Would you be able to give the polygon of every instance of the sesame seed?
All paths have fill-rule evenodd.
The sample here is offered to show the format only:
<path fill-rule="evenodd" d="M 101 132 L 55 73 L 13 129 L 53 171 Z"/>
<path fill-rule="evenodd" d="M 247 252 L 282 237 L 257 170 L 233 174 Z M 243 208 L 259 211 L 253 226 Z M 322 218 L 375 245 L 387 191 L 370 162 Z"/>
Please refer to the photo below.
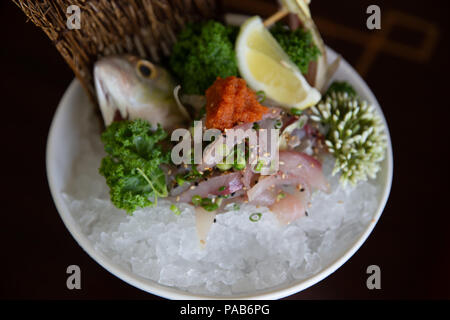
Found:
<path fill-rule="evenodd" d="M 177 196 L 176 199 L 177 202 L 181 201 L 180 200 L 180 196 Z"/>
<path fill-rule="evenodd" d="M 171 173 L 172 175 L 172 170 L 170 168 L 168 171 L 169 176 Z"/>
<path fill-rule="evenodd" d="M 190 189 L 193 190 L 197 187 L 194 186 L 191 186 Z"/>
<path fill-rule="evenodd" d="M 301 168 L 302 166 L 302 164 L 298 164 L 297 167 L 297 168 Z"/>
<path fill-rule="evenodd" d="M 279 162 L 280 165 L 284 165 L 286 163 L 282 161 Z"/>

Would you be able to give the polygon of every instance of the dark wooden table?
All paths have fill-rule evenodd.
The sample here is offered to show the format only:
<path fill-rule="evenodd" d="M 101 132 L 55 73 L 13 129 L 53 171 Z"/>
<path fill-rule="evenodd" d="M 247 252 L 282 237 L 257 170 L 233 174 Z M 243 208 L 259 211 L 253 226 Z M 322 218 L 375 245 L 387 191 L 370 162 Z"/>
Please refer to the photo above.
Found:
<path fill-rule="evenodd" d="M 375 1 L 380 6 L 383 19 L 381 31 L 369 31 L 366 27 L 366 9 L 373 1 L 347 1 L 313 0 L 312 10 L 326 43 L 339 52 L 358 69 L 379 100 L 389 124 L 395 159 L 394 177 L 391 195 L 383 214 L 373 233 L 356 254 L 333 274 L 314 286 L 287 299 L 450 299 L 450 255 L 449 164 L 449 148 L 450 108 L 447 95 L 449 91 L 448 1 Z M 0 275 L 0 298 L 5 299 L 159 299 L 125 283 L 106 271 L 86 254 L 73 239 L 61 221 L 50 195 L 45 172 L 45 151 L 47 134 L 54 111 L 73 75 L 42 32 L 26 21 L 22 12 L 9 1 L 0 1 L 0 9 L 2 47 L 1 51 L 1 171 L 2 217 L 0 239 L 1 252 Z M 273 1 L 227 0 L 224 5 L 231 10 L 241 12 L 258 12 L 266 17 L 276 8 Z M 80 265 L 82 272 L 82 289 L 69 291 L 66 287 L 66 267 L 72 264 Z M 381 290 L 368 290 L 366 286 L 366 267 L 373 264 L 381 267 Z"/>

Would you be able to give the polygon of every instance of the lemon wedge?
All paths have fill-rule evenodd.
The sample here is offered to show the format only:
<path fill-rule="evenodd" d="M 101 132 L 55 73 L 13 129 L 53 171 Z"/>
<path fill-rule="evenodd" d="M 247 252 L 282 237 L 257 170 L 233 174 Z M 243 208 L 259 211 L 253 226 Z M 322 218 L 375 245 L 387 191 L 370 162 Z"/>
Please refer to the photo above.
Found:
<path fill-rule="evenodd" d="M 321 95 L 319 91 L 309 85 L 299 69 L 290 59 L 270 33 L 264 26 L 260 17 L 256 16 L 247 20 L 241 27 L 236 43 L 236 50 L 239 70 L 241 75 L 252 89 L 256 91 L 264 91 L 267 96 L 284 107 L 291 108 L 304 109 L 316 104 L 321 99 Z"/>

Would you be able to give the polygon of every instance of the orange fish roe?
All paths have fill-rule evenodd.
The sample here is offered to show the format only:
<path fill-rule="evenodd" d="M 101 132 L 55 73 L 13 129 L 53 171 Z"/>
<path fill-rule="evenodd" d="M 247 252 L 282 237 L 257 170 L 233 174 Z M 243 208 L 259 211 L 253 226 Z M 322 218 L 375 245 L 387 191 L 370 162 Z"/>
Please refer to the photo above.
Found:
<path fill-rule="evenodd" d="M 245 80 L 234 76 L 231 76 L 224 79 L 218 77 L 212 86 L 207 89 L 206 94 L 207 103 L 206 104 L 206 128 L 216 128 L 222 130 L 231 128 L 238 124 L 258 121 L 262 119 L 263 114 L 268 112 L 269 108 L 261 105 L 257 100 L 256 94 L 252 90 L 247 87 Z"/>

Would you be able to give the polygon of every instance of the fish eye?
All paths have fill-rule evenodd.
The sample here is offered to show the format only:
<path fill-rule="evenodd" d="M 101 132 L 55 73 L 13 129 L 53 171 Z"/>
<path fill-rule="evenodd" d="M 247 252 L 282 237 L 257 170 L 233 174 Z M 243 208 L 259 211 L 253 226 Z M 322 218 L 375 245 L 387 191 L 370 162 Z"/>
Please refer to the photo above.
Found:
<path fill-rule="evenodd" d="M 146 79 L 154 79 L 157 75 L 157 71 L 154 65 L 150 62 L 146 60 L 139 60 L 137 64 L 137 71 L 139 75 Z"/>

